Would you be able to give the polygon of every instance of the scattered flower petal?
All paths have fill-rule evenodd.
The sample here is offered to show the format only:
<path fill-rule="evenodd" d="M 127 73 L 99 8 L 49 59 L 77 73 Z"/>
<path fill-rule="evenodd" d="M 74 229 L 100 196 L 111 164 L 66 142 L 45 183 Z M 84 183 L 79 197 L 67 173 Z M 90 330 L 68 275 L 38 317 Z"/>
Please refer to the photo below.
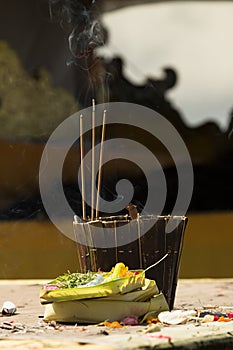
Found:
<path fill-rule="evenodd" d="M 166 335 L 158 334 L 160 335 L 152 333 L 148 333 L 144 335 L 150 338 L 163 339 L 170 341 L 169 342 L 171 341 L 171 337 Z"/>
<path fill-rule="evenodd" d="M 133 326 L 134 325 L 138 325 L 138 316 L 134 315 L 131 315 L 126 317 L 120 322 L 123 323 L 125 325 L 129 325 Z"/>
<path fill-rule="evenodd" d="M 111 328 L 123 328 L 123 324 L 122 326 L 118 321 L 109 322 L 107 321 L 103 323 L 105 324 L 104 325 Z"/>

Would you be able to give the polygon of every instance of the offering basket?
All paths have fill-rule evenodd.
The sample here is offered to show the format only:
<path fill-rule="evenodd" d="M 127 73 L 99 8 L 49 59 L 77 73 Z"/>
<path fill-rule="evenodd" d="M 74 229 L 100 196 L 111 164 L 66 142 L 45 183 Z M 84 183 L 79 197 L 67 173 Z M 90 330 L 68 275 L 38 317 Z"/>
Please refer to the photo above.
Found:
<path fill-rule="evenodd" d="M 152 265 L 156 262 L 165 257 L 161 262 L 154 267 L 146 271 L 146 277 L 155 280 L 160 291 L 164 294 L 170 309 L 173 308 L 178 277 L 185 230 L 187 223 L 187 217 L 183 216 L 158 216 L 152 215 L 138 216 L 135 220 L 127 215 L 124 216 L 113 216 L 100 218 L 94 221 L 80 222 L 74 222 L 74 231 L 77 244 L 77 248 L 80 272 L 95 271 L 99 270 L 108 271 L 118 262 L 122 262 L 129 267 L 130 270 L 139 269 L 145 269 Z M 114 243 L 110 248 L 109 243 L 109 232 L 114 239 Z M 166 230 L 168 223 L 171 224 L 172 230 Z M 101 242 L 101 246 L 95 242 Z M 126 244 L 122 244 L 125 240 Z"/>

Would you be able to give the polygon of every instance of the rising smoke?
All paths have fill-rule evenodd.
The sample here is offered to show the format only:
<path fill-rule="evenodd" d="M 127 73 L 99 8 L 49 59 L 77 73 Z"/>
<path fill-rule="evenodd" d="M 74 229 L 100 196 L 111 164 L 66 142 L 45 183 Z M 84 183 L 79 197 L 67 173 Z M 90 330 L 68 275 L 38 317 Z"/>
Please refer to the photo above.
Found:
<path fill-rule="evenodd" d="M 83 105 L 90 105 L 90 101 L 94 98 L 100 102 L 105 102 L 108 97 L 108 85 L 103 60 L 96 56 L 95 49 L 105 44 L 107 40 L 107 32 L 100 21 L 102 6 L 102 0 L 48 0 L 51 18 L 53 20 L 59 21 L 60 24 L 67 33 L 67 38 L 71 54 L 71 58 L 67 58 L 67 65 L 74 64 L 84 71 L 85 71 L 86 83 L 85 95 L 82 101 Z"/>
<path fill-rule="evenodd" d="M 59 21 L 63 28 L 68 26 L 69 34 L 68 38 L 70 50 L 74 58 L 88 57 L 93 51 L 96 48 L 104 45 L 106 38 L 106 32 L 101 23 L 99 17 L 101 10 L 101 0 L 97 1 L 93 0 L 48 0 L 50 10 L 51 18 L 59 20 Z"/>

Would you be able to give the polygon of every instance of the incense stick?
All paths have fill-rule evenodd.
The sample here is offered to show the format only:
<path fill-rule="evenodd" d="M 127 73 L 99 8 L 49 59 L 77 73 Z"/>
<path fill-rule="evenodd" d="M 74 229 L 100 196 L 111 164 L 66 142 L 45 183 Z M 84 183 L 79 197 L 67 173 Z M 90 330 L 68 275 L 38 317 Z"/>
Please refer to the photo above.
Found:
<path fill-rule="evenodd" d="M 98 180 L 97 187 L 97 192 L 96 209 L 96 218 L 98 217 L 99 213 L 99 203 L 100 189 L 101 183 L 102 167 L 103 149 L 103 145 L 105 137 L 105 131 L 106 127 L 105 123 L 106 117 L 106 111 L 105 109 L 103 115 L 102 128 L 102 132 L 100 148 L 99 166 Z"/>
<path fill-rule="evenodd" d="M 117 222 L 118 221 L 114 220 L 114 229 L 115 245 L 115 255 L 116 263 L 118 263 L 118 250 L 117 235 Z"/>
<path fill-rule="evenodd" d="M 141 236 L 140 221 L 140 215 L 141 214 L 137 213 L 137 220 L 138 236 L 138 241 L 139 257 L 139 263 L 141 269 L 142 267 L 142 253 L 141 240 Z"/>
<path fill-rule="evenodd" d="M 80 118 L 80 153 L 81 157 L 80 161 L 81 165 L 81 175 L 82 193 L 82 208 L 83 220 L 86 220 L 86 215 L 85 198 L 85 184 L 84 167 L 83 160 L 84 156 L 84 152 L 83 135 L 83 116 L 81 113 Z"/>
<path fill-rule="evenodd" d="M 91 220 L 94 220 L 94 205 L 95 197 L 94 193 L 95 181 L 95 101 L 93 98 L 92 103 L 92 166 L 91 175 L 92 173 L 91 180 Z"/>

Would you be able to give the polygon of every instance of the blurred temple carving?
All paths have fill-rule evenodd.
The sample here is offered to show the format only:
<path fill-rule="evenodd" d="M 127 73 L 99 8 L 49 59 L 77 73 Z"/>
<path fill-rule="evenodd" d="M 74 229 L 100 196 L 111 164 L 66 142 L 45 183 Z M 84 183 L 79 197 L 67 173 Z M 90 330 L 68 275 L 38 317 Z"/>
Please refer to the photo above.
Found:
<path fill-rule="evenodd" d="M 10 19 L 7 25 L 0 21 L 0 86 L 0 150 L 2 165 L 0 184 L 1 190 L 0 219 L 5 220 L 42 218 L 46 216 L 40 198 L 38 182 L 38 174 L 40 159 L 44 145 L 49 135 L 59 123 L 74 112 L 91 104 L 92 97 L 96 99 L 96 103 L 120 101 L 134 103 L 148 107 L 160 113 L 170 121 L 178 131 L 186 144 L 191 156 L 194 168 L 195 182 L 193 197 L 190 206 L 190 211 L 232 210 L 233 189 L 232 185 L 233 171 L 233 117 L 229 115 L 229 125 L 225 133 L 215 123 L 210 121 L 194 128 L 187 126 L 182 113 L 168 97 L 167 91 L 175 88 L 180 75 L 174 67 L 167 66 L 163 72 L 163 77 L 159 79 L 153 76 L 147 78 L 143 84 L 135 85 L 126 78 L 124 71 L 124 61 L 122 57 L 104 58 L 97 55 L 95 49 L 105 43 L 109 34 L 96 19 L 100 15 L 93 2 L 86 1 L 87 7 L 92 5 L 90 15 L 82 12 L 82 24 L 85 30 L 80 29 L 82 34 L 77 45 L 75 33 L 64 24 L 62 29 L 59 21 L 52 21 L 49 14 L 47 1 L 37 1 L 36 10 L 32 1 L 26 0 L 17 1 L 12 0 L 0 3 L 0 12 Z M 164 213 L 169 213 L 176 197 L 177 179 L 175 166 L 163 146 L 149 136 L 137 130 L 124 129 L 125 136 L 134 137 L 141 142 L 147 143 L 158 157 L 165 171 L 168 189 L 168 198 L 164 209 Z M 63 180 L 67 198 L 76 210 L 80 210 L 80 194 L 77 190 L 76 172 L 71 173 L 77 166 L 77 149 L 72 149 L 68 158 Z M 143 180 L 143 175 L 139 174 L 139 186 L 133 174 L 129 174 L 129 167 L 114 170 L 113 183 L 108 180 L 102 194 L 107 198 L 111 199 L 111 192 L 115 182 L 126 175 L 135 184 L 136 192 L 134 205 L 143 203 L 146 184 Z M 70 35 L 72 40 L 71 51 L 66 37 Z M 109 138 L 117 134 L 118 128 L 108 134 Z M 17 11 L 18 5 L 22 10 L 20 16 Z M 89 18 L 88 27 L 85 21 Z M 92 37 L 88 36 L 91 29 Z M 11 11 L 13 5 L 16 11 Z M 110 169 L 106 169 L 107 174 Z"/>

